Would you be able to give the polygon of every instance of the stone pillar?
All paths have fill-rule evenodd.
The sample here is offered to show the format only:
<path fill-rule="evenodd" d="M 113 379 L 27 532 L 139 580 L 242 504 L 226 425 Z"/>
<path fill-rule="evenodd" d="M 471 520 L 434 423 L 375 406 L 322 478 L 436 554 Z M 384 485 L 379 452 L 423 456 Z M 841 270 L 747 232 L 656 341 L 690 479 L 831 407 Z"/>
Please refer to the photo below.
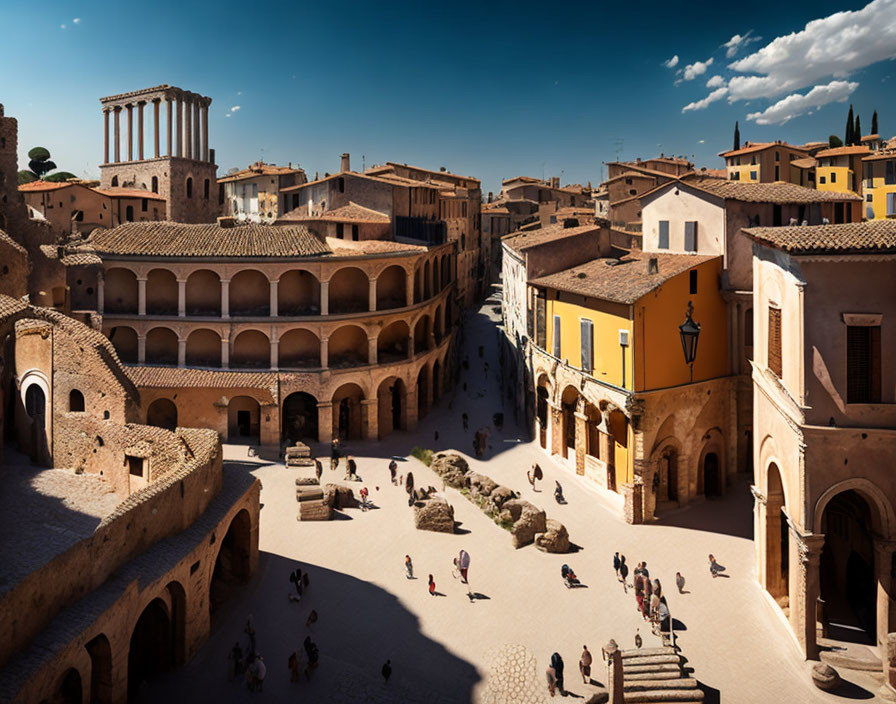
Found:
<path fill-rule="evenodd" d="M 200 120 L 200 108 L 198 100 L 194 99 L 193 104 L 193 118 L 192 122 L 193 132 L 193 138 L 192 159 L 199 160 L 201 155 L 200 146 L 200 137 L 201 133 Z"/>
<path fill-rule="evenodd" d="M 408 339 L 408 358 L 411 359 L 413 358 L 415 353 L 414 348 L 414 338 L 412 333 Z"/>
<path fill-rule="evenodd" d="M 607 645 L 603 648 L 603 654 L 608 667 L 607 688 L 609 696 L 607 700 L 608 704 L 623 704 L 624 700 L 624 682 L 622 656 L 621 651 L 615 641 L 611 639 Z"/>
<path fill-rule="evenodd" d="M 329 314 L 329 300 L 328 291 L 329 281 L 321 281 L 320 286 L 320 299 L 321 315 L 325 316 Z"/>
<path fill-rule="evenodd" d="M 145 364 L 145 356 L 146 338 L 145 334 L 138 334 L 138 364 Z"/>
<path fill-rule="evenodd" d="M 229 340 L 226 336 L 221 338 L 221 367 L 225 369 L 229 367 Z"/>
<path fill-rule="evenodd" d="M 333 405 L 331 401 L 326 401 L 317 403 L 318 413 L 318 438 L 320 443 L 330 443 L 333 438 L 333 417 L 332 413 Z"/>
<path fill-rule="evenodd" d="M 110 151 L 109 126 L 109 109 L 103 109 L 104 127 L 104 163 L 109 163 Z"/>
<path fill-rule="evenodd" d="M 321 338 L 320 356 L 321 368 L 326 369 L 328 368 L 328 338 L 325 337 Z"/>
<path fill-rule="evenodd" d="M 278 317 L 278 280 L 271 280 L 270 282 L 270 317 Z"/>
<path fill-rule="evenodd" d="M 878 643 L 885 649 L 888 641 L 891 582 L 891 570 L 894 550 L 896 550 L 896 542 L 882 539 L 874 539 L 875 559 L 875 568 L 878 585 L 877 590 L 877 635 Z"/>
<path fill-rule="evenodd" d="M 564 441 L 563 436 L 563 427 L 562 408 L 553 406 L 549 402 L 548 406 L 549 408 L 551 431 L 551 454 L 562 454 L 563 445 Z"/>
<path fill-rule="evenodd" d="M 160 99 L 153 99 L 154 123 L 154 157 L 159 159 L 160 153 Z"/>
<path fill-rule="evenodd" d="M 229 307 L 229 287 L 230 279 L 221 279 L 221 318 L 228 319 L 230 318 Z"/>
<path fill-rule="evenodd" d="M 414 276 L 413 272 L 406 272 L 406 306 L 411 307 L 414 302 Z"/>
<path fill-rule="evenodd" d="M 368 364 L 375 365 L 377 364 L 377 337 L 368 337 Z"/>
<path fill-rule="evenodd" d="M 820 559 L 824 541 L 824 534 L 801 534 L 794 524 L 790 523 L 791 548 L 790 555 L 799 559 L 791 562 L 790 577 L 790 613 L 791 623 L 798 641 L 803 648 L 806 659 L 817 659 L 818 655 L 816 626 L 818 617 L 820 590 Z"/>
<path fill-rule="evenodd" d="M 209 107 L 206 103 L 201 109 L 202 135 L 202 160 L 208 163 L 210 154 L 209 148 L 208 129 L 208 111 Z"/>
<path fill-rule="evenodd" d="M 138 159 L 142 161 L 144 158 L 144 112 L 145 102 L 141 101 L 136 104 L 138 121 Z"/>
<path fill-rule="evenodd" d="M 278 370 L 279 356 L 279 339 L 271 339 L 270 346 L 270 370 Z"/>
<path fill-rule="evenodd" d="M 184 132 L 183 107 L 183 98 L 179 96 L 176 100 L 176 157 L 183 157 L 183 136 Z"/>
<path fill-rule="evenodd" d="M 104 276 L 102 271 L 98 272 L 97 287 L 97 311 L 101 316 L 104 312 Z"/>
<path fill-rule="evenodd" d="M 361 401 L 362 411 L 362 421 L 363 435 L 364 439 L 373 440 L 378 440 L 378 398 L 372 399 L 364 399 Z"/>
<path fill-rule="evenodd" d="M 126 106 L 127 112 L 128 147 L 128 161 L 133 161 L 133 153 L 134 155 L 133 146 L 133 110 L 134 104 L 129 104 Z"/>
<path fill-rule="evenodd" d="M 575 461 L 576 473 L 583 476 L 585 472 L 585 458 L 587 446 L 587 416 L 577 411 L 575 411 Z"/>
<path fill-rule="evenodd" d="M 184 367 L 186 363 L 186 350 L 187 340 L 184 338 L 178 338 L 178 367 Z"/>
<path fill-rule="evenodd" d="M 173 156 L 173 140 L 175 128 L 173 109 L 174 104 L 170 97 L 166 97 L 167 127 L 166 141 L 167 145 L 166 156 Z"/>
<path fill-rule="evenodd" d="M 193 119 L 194 107 L 192 97 L 185 98 L 185 114 L 184 118 L 185 132 L 185 137 L 184 156 L 189 159 L 193 159 L 193 138 L 194 134 L 193 127 Z"/>
<path fill-rule="evenodd" d="M 377 283 L 376 277 L 371 277 L 369 280 L 369 311 L 372 312 L 376 311 Z"/>
<path fill-rule="evenodd" d="M 147 277 L 137 277 L 138 291 L 138 315 L 146 315 L 146 287 Z"/>
<path fill-rule="evenodd" d="M 114 132 L 114 159 L 116 163 L 120 162 L 120 118 L 121 106 L 116 106 L 113 108 L 114 116 L 114 120 L 113 124 Z"/>
<path fill-rule="evenodd" d="M 412 383 L 408 388 L 406 395 L 407 419 L 407 430 L 412 431 L 416 429 L 418 422 L 419 413 L 418 404 L 418 393 L 416 384 Z"/>
<path fill-rule="evenodd" d="M 186 314 L 185 303 L 185 295 L 186 279 L 179 278 L 177 279 L 178 291 L 178 316 L 183 318 Z"/>

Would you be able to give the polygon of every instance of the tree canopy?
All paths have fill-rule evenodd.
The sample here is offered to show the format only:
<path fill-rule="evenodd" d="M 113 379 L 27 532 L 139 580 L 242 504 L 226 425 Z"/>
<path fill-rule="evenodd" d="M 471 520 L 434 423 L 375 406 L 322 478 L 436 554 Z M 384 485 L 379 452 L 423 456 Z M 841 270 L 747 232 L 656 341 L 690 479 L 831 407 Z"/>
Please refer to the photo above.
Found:
<path fill-rule="evenodd" d="M 833 134 L 829 136 L 829 148 L 843 147 L 843 141 L 837 136 Z"/>

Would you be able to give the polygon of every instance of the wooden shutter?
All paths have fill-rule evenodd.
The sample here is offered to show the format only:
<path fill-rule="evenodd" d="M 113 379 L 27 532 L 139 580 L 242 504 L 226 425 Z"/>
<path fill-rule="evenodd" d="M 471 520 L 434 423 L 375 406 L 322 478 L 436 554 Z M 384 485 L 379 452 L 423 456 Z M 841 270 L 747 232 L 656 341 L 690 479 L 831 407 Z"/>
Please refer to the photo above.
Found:
<path fill-rule="evenodd" d="M 658 249 L 669 249 L 669 221 L 659 221 L 659 234 Z"/>
<path fill-rule="evenodd" d="M 687 221 L 685 224 L 685 250 L 688 252 L 697 252 L 697 221 Z"/>
<path fill-rule="evenodd" d="M 558 358 L 561 358 L 561 320 L 559 315 L 553 315 L 553 355 Z"/>
<path fill-rule="evenodd" d="M 879 403 L 881 398 L 880 339 L 880 326 L 847 326 L 847 403 Z"/>
<path fill-rule="evenodd" d="M 587 319 L 580 319 L 581 337 L 581 370 L 591 373 L 593 367 L 592 361 L 593 359 L 593 324 L 591 320 Z"/>
<path fill-rule="evenodd" d="M 782 377 L 782 351 L 781 328 L 781 309 L 770 307 L 768 311 L 768 368 L 780 378 Z"/>
<path fill-rule="evenodd" d="M 542 349 L 546 349 L 546 301 L 542 291 L 538 291 L 536 301 L 536 344 Z"/>
<path fill-rule="evenodd" d="M 886 212 L 887 216 L 896 215 L 896 193 L 887 193 L 887 210 Z"/>

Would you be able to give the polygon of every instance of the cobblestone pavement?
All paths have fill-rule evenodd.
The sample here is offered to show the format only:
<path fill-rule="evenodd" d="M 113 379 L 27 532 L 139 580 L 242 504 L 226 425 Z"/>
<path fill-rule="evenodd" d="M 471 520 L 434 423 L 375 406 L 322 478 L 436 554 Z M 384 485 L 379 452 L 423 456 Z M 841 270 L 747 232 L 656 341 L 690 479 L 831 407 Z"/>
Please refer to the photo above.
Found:
<path fill-rule="evenodd" d="M 613 551 L 622 551 L 632 566 L 646 559 L 651 575 L 664 583 L 673 616 L 680 622 L 679 645 L 711 701 L 751 704 L 764 700 L 801 704 L 836 700 L 814 688 L 792 637 L 755 582 L 751 501 L 746 480 L 734 486 L 726 498 L 678 510 L 654 525 L 630 526 L 622 522 L 619 497 L 600 492 L 570 470 L 551 461 L 535 445 L 521 438 L 498 389 L 494 301 L 469 319 L 465 338 L 471 367 L 456 390 L 441 401 L 414 433 L 398 432 L 382 443 L 348 443 L 364 482 L 352 487 L 368 486 L 374 511 L 346 510 L 341 519 L 323 523 L 297 522 L 295 471 L 247 457 L 246 448 L 227 446 L 225 454 L 262 479 L 261 562 L 250 584 L 231 599 L 226 612 L 215 617 L 211 639 L 187 666 L 153 683 L 149 701 L 240 701 L 256 697 L 274 701 L 343 702 L 476 702 L 527 704 L 548 700 L 544 674 L 551 653 L 558 651 L 566 662 L 566 686 L 585 701 L 606 683 L 606 671 L 597 654 L 610 638 L 629 649 L 639 628 L 647 648 L 658 644 L 638 614 L 632 592 L 625 593 L 611 569 Z M 550 556 L 530 546 L 514 551 L 509 535 L 454 489 L 443 492 L 454 508 L 461 532 L 454 535 L 416 531 L 404 491 L 389 483 L 388 457 L 406 458 L 414 446 L 468 451 L 476 429 L 490 424 L 492 413 L 503 409 L 507 418 L 503 433 L 492 429 L 489 452 L 481 460 L 469 459 L 472 468 L 519 492 L 566 526 L 578 553 Z M 242 626 L 251 612 L 268 670 L 263 695 L 254 695 L 226 678 L 227 654 L 236 639 L 245 643 Z M 310 632 L 320 648 L 321 662 L 310 681 L 290 684 L 286 660 Z M 452 577 L 452 559 L 461 548 L 471 553 L 470 590 L 480 597 L 470 600 L 467 588 Z M 300 603 L 290 602 L 288 573 L 298 565 L 309 572 L 311 585 Z M 417 485 L 442 486 L 435 474 L 413 458 L 401 462 L 401 474 L 413 470 Z M 583 685 L 576 664 L 584 644 L 595 654 L 594 685 Z M 871 676 L 843 673 L 856 684 L 853 694 L 869 697 L 879 686 Z M 587 588 L 565 589 L 559 576 L 562 563 L 570 563 Z M 537 460 L 546 476 L 536 492 L 529 486 L 524 473 Z M 706 566 L 709 552 L 726 566 L 729 579 L 712 579 Z M 568 505 L 558 506 L 551 495 L 555 479 L 562 482 Z M 412 555 L 417 579 L 407 580 L 403 567 L 405 554 Z M 387 657 L 393 664 L 392 680 L 384 685 L 379 671 Z M 687 578 L 686 595 L 674 592 L 675 571 Z M 321 617 L 309 632 L 304 620 L 312 607 Z M 343 472 L 326 469 L 323 482 L 343 481 Z M 429 596 L 426 583 L 431 573 L 442 596 Z M 464 430 L 459 416 L 469 413 L 469 430 Z"/>

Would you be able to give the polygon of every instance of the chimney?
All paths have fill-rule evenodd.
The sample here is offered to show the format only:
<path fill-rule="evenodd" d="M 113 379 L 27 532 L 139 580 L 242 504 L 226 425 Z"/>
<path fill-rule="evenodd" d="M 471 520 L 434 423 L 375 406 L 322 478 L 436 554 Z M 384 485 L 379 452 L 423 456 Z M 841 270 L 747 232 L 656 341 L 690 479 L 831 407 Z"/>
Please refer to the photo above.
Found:
<path fill-rule="evenodd" d="M 559 188 L 560 186 L 560 181 L 559 177 L 551 177 L 551 187 L 554 188 Z"/>
<path fill-rule="evenodd" d="M 213 149 L 209 149 L 209 159 L 208 163 L 210 163 L 214 164 L 215 162 L 215 149 L 211 148 Z"/>
<path fill-rule="evenodd" d="M 219 216 L 217 219 L 217 223 L 220 228 L 232 228 L 235 226 L 236 222 L 235 218 L 231 216 Z"/>
<path fill-rule="evenodd" d="M 350 164 L 350 153 L 343 153 L 341 156 L 340 168 L 340 172 L 346 172 L 351 171 Z"/>
<path fill-rule="evenodd" d="M 648 274 L 652 275 L 654 274 L 658 274 L 658 257 L 652 257 L 648 259 Z"/>
<path fill-rule="evenodd" d="M 493 202 L 493 192 L 489 192 L 488 195 L 488 201 L 486 202 L 490 203 Z"/>

